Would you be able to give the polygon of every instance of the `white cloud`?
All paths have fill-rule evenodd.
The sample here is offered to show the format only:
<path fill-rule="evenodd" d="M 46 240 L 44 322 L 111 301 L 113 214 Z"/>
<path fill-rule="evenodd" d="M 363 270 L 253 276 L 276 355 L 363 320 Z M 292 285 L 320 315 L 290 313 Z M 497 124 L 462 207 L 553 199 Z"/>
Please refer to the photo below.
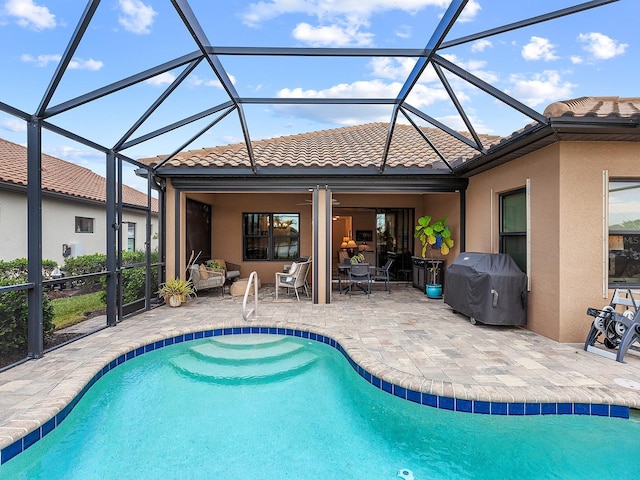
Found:
<path fill-rule="evenodd" d="M 145 83 L 156 86 L 159 86 L 171 84 L 176 78 L 175 75 L 169 72 L 164 72 L 146 80 Z"/>
<path fill-rule="evenodd" d="M 493 47 L 493 45 L 491 41 L 486 39 L 482 39 L 473 43 L 471 47 L 471 51 L 475 53 L 482 52 L 488 48 Z"/>
<path fill-rule="evenodd" d="M 26 63 L 32 63 L 39 67 L 45 67 L 52 63 L 56 64 L 61 61 L 62 56 L 58 54 L 43 54 L 36 57 L 30 54 L 21 54 L 21 60 Z M 79 58 L 73 58 L 69 63 L 69 69 L 82 70 L 87 70 L 96 71 L 101 69 L 105 64 L 101 61 L 90 59 L 86 60 Z"/>
<path fill-rule="evenodd" d="M 24 132 L 27 130 L 27 126 L 26 122 L 19 120 L 15 118 L 7 118 L 2 121 L 0 125 L 1 125 L 2 129 L 12 132 Z"/>
<path fill-rule="evenodd" d="M 541 73 L 536 74 L 531 78 L 526 78 L 522 75 L 516 74 L 512 75 L 509 80 L 512 87 L 506 90 L 506 93 L 533 107 L 540 105 L 546 105 L 561 98 L 570 98 L 574 88 L 578 86 L 567 81 L 562 81 L 560 74 L 554 70 L 548 70 Z"/>
<path fill-rule="evenodd" d="M 243 21 L 247 26 L 257 26 L 265 22 L 282 15 L 293 14 L 302 14 L 323 19 L 330 19 L 350 16 L 365 19 L 375 14 L 394 10 L 398 10 L 413 14 L 429 6 L 444 9 L 448 6 L 449 0 L 404 0 L 400 2 L 396 0 L 343 0 L 338 2 L 322 0 L 264 0 L 250 4 L 242 15 Z M 465 10 L 476 12 L 479 7 L 476 0 L 472 0 Z"/>
<path fill-rule="evenodd" d="M 582 57 L 573 55 L 575 56 L 573 56 L 570 57 L 570 61 L 574 64 L 580 64 L 584 61 Z"/>
<path fill-rule="evenodd" d="M 218 79 L 211 79 L 207 80 L 200 77 L 196 75 L 189 77 L 189 85 L 196 87 L 201 86 L 218 88 L 223 89 L 222 85 Z M 228 77 L 234 86 L 236 83 L 236 79 L 232 74 L 227 73 Z"/>
<path fill-rule="evenodd" d="M 373 77 L 404 81 L 411 72 L 416 63 L 416 58 L 400 57 L 375 57 L 369 63 L 369 67 L 371 68 Z M 430 80 L 435 80 L 435 74 L 432 69 L 433 76 Z"/>
<path fill-rule="evenodd" d="M 628 44 L 619 43 L 619 42 L 601 33 L 592 32 L 585 34 L 579 34 L 578 40 L 585 43 L 584 50 L 588 52 L 596 59 L 600 60 L 613 58 L 613 57 L 624 54 Z"/>
<path fill-rule="evenodd" d="M 92 59 L 85 60 L 78 58 L 73 58 L 69 64 L 69 68 L 71 69 L 96 71 L 101 69 L 104 65 L 103 61 L 99 61 Z"/>
<path fill-rule="evenodd" d="M 499 76 L 496 73 L 486 70 L 487 62 L 483 60 L 473 60 L 465 61 L 459 58 L 456 55 L 446 54 L 442 56 L 451 62 L 464 69 L 476 76 L 489 83 L 495 83 L 499 80 Z M 450 74 L 448 78 L 454 78 Z"/>
<path fill-rule="evenodd" d="M 555 55 L 554 46 L 548 39 L 536 36 L 532 36 L 529 43 L 524 46 L 521 52 L 523 58 L 528 61 L 535 61 L 540 60 L 551 61 L 560 58 Z"/>
<path fill-rule="evenodd" d="M 434 88 L 420 84 L 416 84 L 407 97 L 407 103 L 414 107 L 419 108 L 431 105 L 440 101 L 449 101 L 450 99 L 448 93 L 442 88 Z"/>
<path fill-rule="evenodd" d="M 282 89 L 277 93 L 277 97 L 282 98 L 376 98 L 381 97 L 388 98 L 392 98 L 396 96 L 402 84 L 396 82 L 392 83 L 385 83 L 379 80 L 372 81 L 358 81 L 350 84 L 346 83 L 339 84 L 323 90 L 317 90 L 297 88 L 290 89 L 286 88 Z"/>
<path fill-rule="evenodd" d="M 401 25 L 397 29 L 396 28 L 395 35 L 401 38 L 406 39 L 410 38 L 412 35 L 412 29 L 410 26 L 406 25 Z"/>
<path fill-rule="evenodd" d="M 380 121 L 389 122 L 392 105 L 278 105 L 273 110 L 295 117 L 308 119 L 324 123 L 331 123 L 341 125 L 352 125 Z M 380 80 L 360 81 L 349 84 L 339 84 L 323 90 L 306 90 L 299 88 L 290 89 L 286 88 L 279 91 L 276 96 L 283 98 L 395 98 L 399 92 L 402 86 L 401 82 L 386 83 Z M 449 99 L 444 89 L 435 89 L 418 83 L 412 90 L 407 100 L 414 107 L 419 108 Z"/>
<path fill-rule="evenodd" d="M 312 26 L 306 23 L 298 25 L 294 33 L 295 37 L 313 44 L 327 44 L 344 46 L 348 38 L 353 45 L 371 45 L 374 35 L 363 32 L 369 25 L 369 20 L 372 16 L 394 11 L 404 12 L 413 15 L 429 6 L 444 11 L 450 3 L 448 0 L 344 0 L 338 1 L 316 0 L 263 0 L 249 4 L 242 16 L 243 23 L 248 26 L 255 27 L 280 16 L 294 14 L 304 15 L 318 19 L 318 26 Z M 459 18 L 461 22 L 470 21 L 477 15 L 481 8 L 477 0 L 470 0 Z M 408 38 L 411 32 L 404 25 L 395 32 L 400 38 Z M 332 32 L 336 34 L 341 43 L 327 42 L 327 35 Z"/>
<path fill-rule="evenodd" d="M 327 26 L 322 26 L 314 27 L 307 23 L 300 23 L 294 29 L 292 34 L 295 39 L 313 46 L 321 46 L 342 47 L 350 45 L 365 46 L 371 46 L 374 34 L 360 32 L 357 28 L 344 28 L 335 24 Z"/>
<path fill-rule="evenodd" d="M 54 54 L 38 55 L 36 58 L 35 56 L 28 54 L 21 55 L 21 60 L 26 63 L 33 63 L 39 67 L 46 67 L 50 63 L 57 63 L 61 60 L 62 56 L 58 54 Z"/>
<path fill-rule="evenodd" d="M 56 22 L 55 15 L 51 13 L 47 7 L 37 5 L 31 0 L 8 0 L 4 5 L 5 12 L 10 16 L 17 18 L 17 23 L 21 26 L 38 31 L 51 28 L 55 28 L 57 24 Z"/>
<path fill-rule="evenodd" d="M 119 5 L 122 11 L 122 14 L 119 18 L 119 23 L 128 31 L 137 34 L 148 34 L 151 32 L 150 28 L 154 21 L 154 18 L 159 14 L 150 6 L 146 5 L 140 0 L 119 0 Z"/>
<path fill-rule="evenodd" d="M 67 145 L 49 146 L 43 146 L 43 152 L 47 154 L 73 163 L 89 169 L 102 176 L 105 176 L 105 159 L 104 154 L 92 149 L 84 149 Z"/>
<path fill-rule="evenodd" d="M 473 21 L 478 14 L 481 9 L 481 7 L 477 0 L 470 0 L 465 7 L 463 11 L 458 20 L 458 21 L 463 22 L 468 22 Z"/>

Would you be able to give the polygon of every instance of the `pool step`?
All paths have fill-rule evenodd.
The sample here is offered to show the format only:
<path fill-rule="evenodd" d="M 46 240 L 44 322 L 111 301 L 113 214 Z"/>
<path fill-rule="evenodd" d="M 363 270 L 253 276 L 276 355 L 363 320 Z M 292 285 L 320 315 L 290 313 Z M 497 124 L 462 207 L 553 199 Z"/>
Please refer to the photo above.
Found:
<path fill-rule="evenodd" d="M 244 384 L 249 383 L 266 383 L 272 381 L 276 381 L 293 376 L 305 370 L 315 363 L 317 356 L 307 351 L 302 351 L 292 356 L 286 356 L 274 361 L 270 361 L 266 363 L 243 363 L 237 364 L 217 363 L 202 359 L 190 353 L 183 354 L 173 359 L 171 363 L 178 372 L 193 378 L 218 383 Z"/>
<path fill-rule="evenodd" d="M 236 348 L 240 349 L 249 348 L 254 348 L 260 346 L 266 346 L 285 342 L 289 337 L 284 335 L 250 334 L 239 334 L 237 335 L 228 335 L 210 338 L 210 343 L 228 348 Z"/>
<path fill-rule="evenodd" d="M 240 349 L 237 343 L 229 346 L 215 340 L 194 346 L 189 349 L 189 353 L 197 357 L 202 360 L 218 363 L 245 364 L 250 363 L 259 363 L 276 361 L 287 356 L 291 356 L 304 349 L 304 344 L 298 343 L 283 341 L 284 338 L 277 341 L 254 343 L 244 343 Z"/>
<path fill-rule="evenodd" d="M 206 381 L 222 383 L 262 383 L 292 376 L 304 370 L 313 364 L 317 358 L 315 354 L 309 352 L 304 342 L 284 336 L 270 335 L 232 335 L 212 338 L 189 347 L 183 354 L 171 360 L 171 364 L 179 373 Z"/>

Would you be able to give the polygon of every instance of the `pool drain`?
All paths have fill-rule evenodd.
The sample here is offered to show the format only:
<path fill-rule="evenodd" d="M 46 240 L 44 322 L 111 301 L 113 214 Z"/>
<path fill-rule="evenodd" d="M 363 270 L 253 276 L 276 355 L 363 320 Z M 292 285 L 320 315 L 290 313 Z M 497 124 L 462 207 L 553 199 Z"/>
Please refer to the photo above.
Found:
<path fill-rule="evenodd" d="M 414 476 L 411 470 L 407 469 L 402 469 L 398 471 L 398 473 L 397 477 L 406 480 L 414 480 Z"/>

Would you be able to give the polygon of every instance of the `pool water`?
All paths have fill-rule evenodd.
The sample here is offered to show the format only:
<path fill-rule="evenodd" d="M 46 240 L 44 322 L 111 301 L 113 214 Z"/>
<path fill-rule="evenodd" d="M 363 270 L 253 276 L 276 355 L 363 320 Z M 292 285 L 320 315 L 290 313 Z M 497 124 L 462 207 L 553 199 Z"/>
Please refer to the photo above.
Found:
<path fill-rule="evenodd" d="M 630 420 L 580 416 L 494 416 L 454 412 L 418 405 L 381 391 L 361 378 L 338 351 L 324 344 L 301 338 L 271 335 L 234 335 L 187 342 L 163 348 L 128 361 L 98 380 L 59 427 L 24 452 L 0 467 L 0 479 L 123 479 L 127 478 L 200 479 L 395 479 L 400 470 L 410 470 L 415 480 L 448 479 L 635 478 L 640 470 L 640 424 Z"/>

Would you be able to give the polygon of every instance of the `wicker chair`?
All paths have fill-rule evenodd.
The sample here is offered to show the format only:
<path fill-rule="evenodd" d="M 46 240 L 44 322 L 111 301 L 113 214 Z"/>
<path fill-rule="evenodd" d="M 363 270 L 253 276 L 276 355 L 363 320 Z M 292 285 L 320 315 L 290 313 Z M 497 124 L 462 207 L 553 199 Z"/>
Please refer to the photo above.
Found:
<path fill-rule="evenodd" d="M 306 280 L 307 275 L 312 262 L 308 261 L 299 263 L 293 262 L 288 272 L 285 273 L 281 272 L 276 272 L 275 276 L 276 296 L 276 301 L 278 298 L 279 288 L 282 287 L 289 289 L 293 288 L 299 302 L 300 298 L 297 290 L 302 287 L 308 297 L 309 293 Z"/>
<path fill-rule="evenodd" d="M 224 286 L 226 279 L 225 273 L 223 269 L 219 269 L 208 267 L 203 264 L 200 265 L 194 264 L 189 267 L 189 278 L 193 285 L 196 292 L 200 290 L 221 287 L 221 296 L 224 296 Z"/>

